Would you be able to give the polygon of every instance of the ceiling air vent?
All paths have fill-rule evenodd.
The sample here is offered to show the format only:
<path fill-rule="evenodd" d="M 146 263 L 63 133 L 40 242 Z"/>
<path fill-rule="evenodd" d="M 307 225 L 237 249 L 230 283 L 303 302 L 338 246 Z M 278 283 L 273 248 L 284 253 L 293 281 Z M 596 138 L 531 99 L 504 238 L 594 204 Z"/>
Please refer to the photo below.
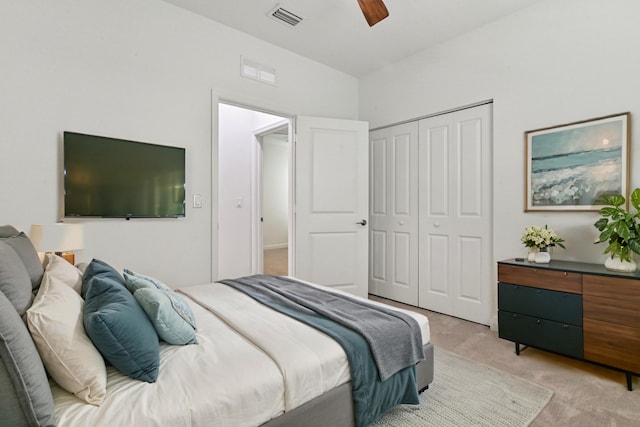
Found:
<path fill-rule="evenodd" d="M 298 14 L 286 9 L 279 5 L 276 5 L 268 14 L 271 18 L 292 27 L 294 27 L 301 22 L 303 18 Z"/>

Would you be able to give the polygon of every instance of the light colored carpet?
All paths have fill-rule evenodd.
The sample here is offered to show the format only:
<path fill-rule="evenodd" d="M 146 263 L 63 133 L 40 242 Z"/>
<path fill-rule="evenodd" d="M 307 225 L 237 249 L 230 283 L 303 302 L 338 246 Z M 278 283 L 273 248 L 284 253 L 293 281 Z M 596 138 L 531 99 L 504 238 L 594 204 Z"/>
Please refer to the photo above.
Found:
<path fill-rule="evenodd" d="M 428 390 L 421 394 L 421 405 L 406 405 L 393 409 L 377 421 L 371 427 L 424 427 L 428 426 L 447 427 L 473 426 L 504 427 L 528 426 L 545 407 L 553 395 L 552 391 L 507 373 L 461 357 L 454 353 L 435 347 L 434 380 Z"/>

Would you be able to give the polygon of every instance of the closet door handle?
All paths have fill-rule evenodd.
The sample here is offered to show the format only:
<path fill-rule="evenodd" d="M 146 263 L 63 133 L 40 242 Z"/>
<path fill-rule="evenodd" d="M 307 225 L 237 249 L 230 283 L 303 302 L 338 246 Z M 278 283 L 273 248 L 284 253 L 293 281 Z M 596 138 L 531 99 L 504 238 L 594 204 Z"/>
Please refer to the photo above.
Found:
<path fill-rule="evenodd" d="M 368 225 L 367 224 L 367 221 L 364 219 L 362 219 L 362 220 L 356 223 L 357 224 L 364 226 Z"/>

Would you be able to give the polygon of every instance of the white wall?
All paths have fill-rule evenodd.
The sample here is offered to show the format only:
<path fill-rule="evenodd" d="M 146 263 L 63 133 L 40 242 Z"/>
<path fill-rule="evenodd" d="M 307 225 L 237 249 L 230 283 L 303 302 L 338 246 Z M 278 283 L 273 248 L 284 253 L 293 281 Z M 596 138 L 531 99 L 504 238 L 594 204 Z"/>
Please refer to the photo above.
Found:
<path fill-rule="evenodd" d="M 263 157 L 263 214 L 264 220 L 263 227 L 264 245 L 265 249 L 271 249 L 287 247 L 288 243 L 289 207 L 289 144 L 287 135 L 275 134 L 269 134 L 262 137 Z"/>
<path fill-rule="evenodd" d="M 554 250 L 554 258 L 599 263 L 604 261 L 604 245 L 593 245 L 597 230 L 592 225 L 599 215 L 593 212 L 570 213 L 564 212 L 524 213 L 525 172 L 524 167 L 524 131 L 629 111 L 635 117 L 640 114 L 640 58 L 637 54 L 640 47 L 640 2 L 633 0 L 549 0 L 538 3 L 527 9 L 367 76 L 361 80 L 360 119 L 369 121 L 373 128 L 494 98 L 494 152 L 493 161 L 494 261 L 526 255 L 519 240 L 525 225 L 548 224 L 566 239 L 567 250 Z M 640 185 L 640 152 L 637 148 L 640 130 L 632 119 L 631 148 L 631 189 Z"/>
<path fill-rule="evenodd" d="M 31 223 L 53 223 L 61 217 L 61 132 L 67 130 L 185 147 L 187 151 L 187 217 L 174 220 L 73 220 L 85 224 L 87 248 L 78 254 L 79 261 L 99 257 L 119 268 L 127 267 L 154 275 L 174 286 L 210 281 L 212 266 L 212 215 L 216 193 L 212 184 L 212 136 L 217 130 L 212 115 L 212 94 L 259 106 L 289 113 L 356 119 L 358 114 L 358 81 L 352 77 L 158 0 L 25 0 L 0 2 L 0 57 L 3 63 L 0 78 L 0 158 L 4 161 L 0 173 L 0 223 L 9 223 L 27 232 Z M 278 86 L 274 87 L 239 77 L 240 55 L 277 68 Z M 203 209 L 191 208 L 193 193 L 203 194 Z"/>

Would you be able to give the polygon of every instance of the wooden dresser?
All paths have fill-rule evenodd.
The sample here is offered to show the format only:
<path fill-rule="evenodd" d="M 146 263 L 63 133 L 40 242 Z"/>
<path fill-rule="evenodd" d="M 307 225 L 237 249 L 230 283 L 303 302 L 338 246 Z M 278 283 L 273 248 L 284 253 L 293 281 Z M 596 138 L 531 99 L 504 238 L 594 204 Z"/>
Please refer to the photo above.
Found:
<path fill-rule="evenodd" d="M 630 273 L 617 273 L 606 270 L 603 265 L 565 261 L 552 261 L 548 264 L 538 264 L 512 259 L 498 262 L 498 305 L 499 337 L 515 342 L 516 353 L 520 355 L 521 345 L 531 346 L 565 355 L 598 363 L 623 371 L 626 375 L 628 389 L 632 390 L 632 376 L 640 374 L 640 272 Z"/>

